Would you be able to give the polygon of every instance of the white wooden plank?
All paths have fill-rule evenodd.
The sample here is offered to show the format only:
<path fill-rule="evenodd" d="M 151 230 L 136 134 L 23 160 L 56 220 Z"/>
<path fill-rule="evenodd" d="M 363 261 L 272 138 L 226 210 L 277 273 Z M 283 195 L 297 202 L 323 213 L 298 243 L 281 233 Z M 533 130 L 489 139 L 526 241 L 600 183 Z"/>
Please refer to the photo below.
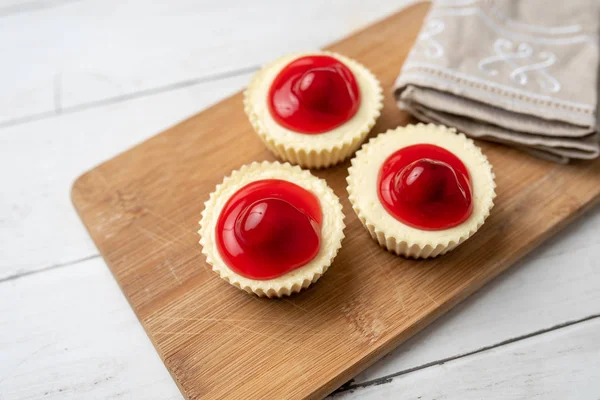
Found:
<path fill-rule="evenodd" d="M 253 1 L 251 6 L 240 0 L 227 0 L 215 2 L 190 0 L 132 1 L 125 2 L 97 0 L 66 2 L 58 6 L 4 16 L 0 25 L 0 49 L 2 56 L 0 83 L 0 123 L 22 118 L 35 114 L 52 113 L 78 106 L 159 88 L 167 89 L 173 84 L 254 67 L 284 53 L 320 47 L 388 14 L 413 0 L 381 0 L 366 2 L 357 0 L 320 2 L 316 0 L 297 2 L 270 0 Z"/>
<path fill-rule="evenodd" d="M 600 252 L 600 207 L 596 207 L 555 237 L 536 249 L 535 253 L 523 260 L 452 310 L 370 368 L 357 376 L 353 383 L 358 384 L 402 371 L 408 370 L 440 360 L 475 351 L 571 321 L 582 319 L 592 315 L 600 315 L 600 261 L 597 256 Z"/>
<path fill-rule="evenodd" d="M 2 186 L 0 201 L 0 279 L 95 255 L 97 251 L 75 213 L 69 197 L 70 187 L 74 179 L 84 171 L 243 87 L 251 75 L 246 74 L 238 77 L 192 86 L 169 92 L 7 128 L 0 129 L 0 148 L 3 154 L 0 158 L 0 179 Z"/>
<path fill-rule="evenodd" d="M 0 287 L 0 376 L 0 399 L 141 399 L 156 400 L 181 399 L 180 393 L 102 260 L 98 259 L 2 283 Z"/>
<path fill-rule="evenodd" d="M 397 377 L 390 382 L 344 393 L 335 399 L 364 399 L 369 400 L 398 398 L 410 400 L 429 399 L 529 399 L 560 400 L 564 399 L 597 400 L 600 396 L 600 317 L 588 321 L 474 355 Z"/>

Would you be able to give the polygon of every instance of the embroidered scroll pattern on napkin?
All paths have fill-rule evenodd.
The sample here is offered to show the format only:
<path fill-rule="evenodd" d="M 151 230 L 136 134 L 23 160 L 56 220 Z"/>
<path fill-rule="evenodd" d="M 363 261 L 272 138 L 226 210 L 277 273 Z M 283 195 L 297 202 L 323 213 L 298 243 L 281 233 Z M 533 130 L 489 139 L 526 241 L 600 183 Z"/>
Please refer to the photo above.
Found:
<path fill-rule="evenodd" d="M 557 79 L 548 73 L 546 69 L 556 63 L 557 59 L 554 53 L 546 51 L 535 52 L 530 44 L 523 42 L 515 46 L 512 41 L 505 39 L 497 39 L 494 44 L 495 55 L 487 57 L 479 61 L 478 68 L 482 71 L 492 76 L 498 76 L 499 70 L 492 67 L 500 63 L 504 63 L 510 66 L 512 70 L 509 75 L 512 81 L 524 87 L 529 81 L 529 73 L 533 74 L 541 89 L 547 92 L 556 93 L 560 91 L 561 86 Z M 525 65 L 518 64 L 521 59 Z"/>
<path fill-rule="evenodd" d="M 445 28 L 445 24 L 443 21 L 436 19 L 429 19 L 425 24 L 417 39 L 418 43 L 424 47 L 424 53 L 427 58 L 441 58 L 444 54 L 444 48 L 438 41 L 433 38 L 443 32 Z M 411 51 L 415 51 L 414 47 Z"/>

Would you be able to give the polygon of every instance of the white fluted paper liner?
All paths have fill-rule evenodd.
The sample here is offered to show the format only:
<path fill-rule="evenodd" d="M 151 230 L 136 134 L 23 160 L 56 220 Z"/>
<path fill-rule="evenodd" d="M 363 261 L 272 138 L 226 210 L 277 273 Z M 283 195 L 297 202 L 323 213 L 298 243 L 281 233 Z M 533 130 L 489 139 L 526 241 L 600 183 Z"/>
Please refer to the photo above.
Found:
<path fill-rule="evenodd" d="M 474 234 L 484 223 L 494 205 L 495 191 L 495 177 L 491 166 L 486 157 L 471 139 L 453 129 L 444 126 L 417 124 L 390 130 L 372 139 L 361 148 L 352 160 L 347 179 L 349 199 L 355 212 L 372 237 L 383 247 L 395 254 L 413 258 L 428 258 L 443 254 L 455 248 Z M 471 216 L 464 222 L 455 227 L 443 230 L 427 231 L 408 226 L 389 214 L 379 200 L 377 189 L 377 179 L 381 165 L 392 154 L 401 148 L 422 143 L 432 144 L 445 148 L 460 158 L 467 168 L 471 179 L 473 208 Z"/>
<path fill-rule="evenodd" d="M 255 74 L 244 94 L 244 109 L 254 129 L 269 150 L 282 160 L 308 168 L 325 168 L 341 162 L 353 154 L 363 142 L 379 116 L 383 105 L 383 98 L 381 85 L 377 79 L 369 70 L 359 63 L 349 58 L 336 53 L 324 51 L 291 54 L 280 58 L 265 67 Z M 348 67 L 354 75 L 359 87 L 361 98 L 361 103 L 357 112 L 350 120 L 338 127 L 322 134 L 304 134 L 292 131 L 278 124 L 271 116 L 268 105 L 268 95 L 271 84 L 280 71 L 291 62 L 298 58 L 312 55 L 327 55 L 338 59 Z"/>
<path fill-rule="evenodd" d="M 325 181 L 314 176 L 309 172 L 287 163 L 265 162 L 260 163 L 256 162 L 242 167 L 238 170 L 234 171 L 219 184 L 211 194 L 209 200 L 205 202 L 205 206 L 200 223 L 201 227 L 199 231 L 201 238 L 202 251 L 213 270 L 218 273 L 220 277 L 234 286 L 249 293 L 253 293 L 262 297 L 280 297 L 298 292 L 316 282 L 328 269 L 341 247 L 341 243 L 344 237 L 344 217 L 339 199 Z M 275 279 L 265 280 L 257 280 L 244 277 L 230 269 L 220 255 L 216 245 L 215 236 L 215 229 L 218 218 L 225 204 L 232 195 L 243 187 L 252 182 L 265 179 L 277 179 L 286 180 L 300 186 L 316 195 L 319 199 L 321 205 L 323 217 L 321 232 L 321 246 L 318 254 L 310 262 L 303 266 Z"/>

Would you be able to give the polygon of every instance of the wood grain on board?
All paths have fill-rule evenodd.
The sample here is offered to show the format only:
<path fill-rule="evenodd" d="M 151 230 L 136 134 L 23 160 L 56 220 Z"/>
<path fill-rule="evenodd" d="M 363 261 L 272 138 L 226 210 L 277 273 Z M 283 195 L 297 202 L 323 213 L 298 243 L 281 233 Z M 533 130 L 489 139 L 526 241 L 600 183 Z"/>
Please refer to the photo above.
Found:
<path fill-rule="evenodd" d="M 326 179 L 342 200 L 346 217 L 346 240 L 332 267 L 317 284 L 296 296 L 276 301 L 252 297 L 221 280 L 206 263 L 197 240 L 198 219 L 210 192 L 230 171 L 255 160 L 274 160 L 251 129 L 242 109 L 241 94 L 237 94 L 82 175 L 73 186 L 72 199 L 88 230 L 159 353 L 186 398 L 319 398 L 329 393 L 489 281 L 600 199 L 600 161 L 563 166 L 552 164 L 498 145 L 479 143 L 495 168 L 499 193 L 492 214 L 479 232 L 456 250 L 438 259 L 423 261 L 404 260 L 379 248 L 361 225 L 348 204 L 344 181 L 349 162 L 314 174 Z M 428 5 L 419 4 L 394 15 L 328 48 L 361 61 L 379 77 L 386 91 L 385 108 L 372 134 L 412 122 L 409 116 L 397 109 L 391 96 L 392 84 L 419 30 Z"/>

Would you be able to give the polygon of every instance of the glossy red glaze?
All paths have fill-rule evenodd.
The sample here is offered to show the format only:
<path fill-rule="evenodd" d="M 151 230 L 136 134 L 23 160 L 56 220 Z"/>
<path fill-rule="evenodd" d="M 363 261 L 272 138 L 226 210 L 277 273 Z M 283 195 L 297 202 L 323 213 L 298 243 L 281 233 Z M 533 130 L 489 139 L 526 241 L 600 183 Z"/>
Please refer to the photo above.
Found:
<path fill-rule="evenodd" d="M 316 134 L 329 131 L 341 125 L 353 117 L 358 110 L 360 103 L 360 94 L 357 82 L 351 70 L 337 59 L 330 56 L 320 55 L 302 57 L 293 61 L 281 70 L 272 83 L 268 97 L 270 113 L 277 123 L 296 132 L 310 134 Z"/>
<path fill-rule="evenodd" d="M 458 157 L 443 148 L 429 144 L 419 144 L 403 148 L 392 154 L 383 164 L 380 170 L 378 180 L 378 195 L 385 209 L 398 220 L 410 226 L 424 230 L 439 230 L 451 228 L 460 224 L 469 218 L 473 210 L 471 183 L 468 170 Z"/>
<path fill-rule="evenodd" d="M 222 258 L 231 269 L 242 276 L 253 279 L 264 280 L 276 278 L 304 265 L 314 258 L 319 253 L 322 213 L 319 200 L 314 194 L 295 184 L 284 180 L 267 179 L 250 183 L 239 190 L 227 201 L 219 216 L 216 227 L 216 240 L 218 249 Z"/>

